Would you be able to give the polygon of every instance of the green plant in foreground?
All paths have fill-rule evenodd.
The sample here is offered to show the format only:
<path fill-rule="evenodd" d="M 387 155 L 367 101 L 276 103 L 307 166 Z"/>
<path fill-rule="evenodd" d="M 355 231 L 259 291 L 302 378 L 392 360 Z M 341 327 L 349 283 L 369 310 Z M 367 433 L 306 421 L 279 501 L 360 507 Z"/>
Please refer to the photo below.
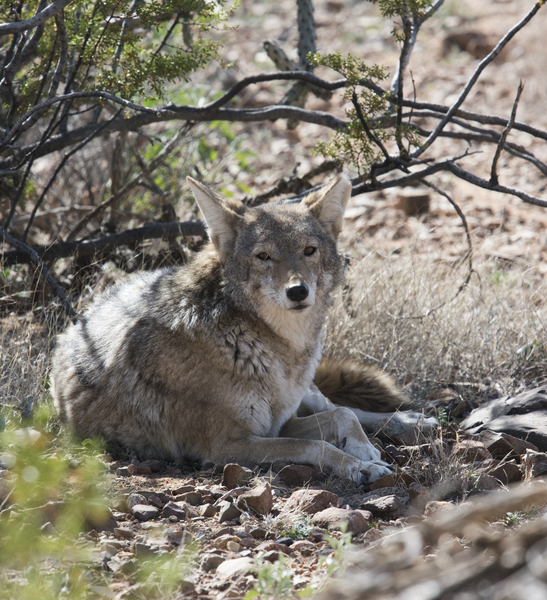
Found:
<path fill-rule="evenodd" d="M 288 597 L 294 593 L 294 587 L 291 569 L 287 566 L 285 556 L 281 553 L 278 560 L 273 563 L 268 562 L 261 554 L 256 560 L 256 569 L 257 581 L 253 589 L 245 596 L 245 600 L 250 600 L 258 596 L 265 599 L 272 598 L 283 598 Z"/>
<path fill-rule="evenodd" d="M 71 443 L 45 429 L 41 430 L 30 427 L 20 428 L 18 416 L 8 412 L 2 415 L 3 430 L 0 434 L 0 461 L 5 470 L 0 472 L 0 540 L 0 598 L 56 598 L 70 595 L 71 598 L 87 597 L 91 575 L 82 565 L 90 558 L 78 542 L 78 536 L 87 523 L 101 523 L 108 517 L 105 482 L 104 467 L 98 456 L 99 449 L 93 444 L 86 446 Z M 42 413 L 36 421 L 47 420 Z"/>

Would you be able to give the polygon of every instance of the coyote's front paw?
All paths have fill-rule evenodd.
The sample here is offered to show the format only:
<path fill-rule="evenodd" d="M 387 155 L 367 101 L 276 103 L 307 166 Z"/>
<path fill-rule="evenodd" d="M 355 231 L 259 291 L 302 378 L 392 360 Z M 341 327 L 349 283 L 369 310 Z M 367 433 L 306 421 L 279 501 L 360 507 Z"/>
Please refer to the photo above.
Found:
<path fill-rule="evenodd" d="M 367 439 L 363 441 L 353 439 L 349 439 L 342 450 L 347 453 L 365 462 L 374 462 L 381 461 L 381 452 Z"/>
<path fill-rule="evenodd" d="M 388 464 L 380 460 L 368 461 L 362 461 L 348 457 L 349 460 L 345 461 L 338 470 L 340 475 L 357 483 L 369 484 L 381 477 L 392 472 L 392 471 Z"/>

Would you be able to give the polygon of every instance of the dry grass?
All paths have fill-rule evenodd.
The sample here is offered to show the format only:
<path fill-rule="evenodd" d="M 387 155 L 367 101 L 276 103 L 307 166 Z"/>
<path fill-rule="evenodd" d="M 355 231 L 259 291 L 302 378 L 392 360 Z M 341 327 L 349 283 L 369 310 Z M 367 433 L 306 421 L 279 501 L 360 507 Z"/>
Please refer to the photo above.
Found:
<path fill-rule="evenodd" d="M 465 264 L 457 269 L 442 261 L 435 254 L 416 254 L 410 249 L 400 254 L 384 256 L 371 252 L 359 260 L 353 260 L 348 274 L 346 290 L 340 296 L 329 318 L 325 342 L 325 352 L 353 357 L 380 365 L 397 377 L 414 399 L 430 397 L 439 386 L 454 385 L 462 395 L 476 397 L 477 390 L 489 395 L 511 393 L 523 388 L 539 384 L 547 379 L 547 337 L 544 325 L 547 321 L 547 304 L 545 300 L 545 283 L 534 270 L 518 264 L 504 265 L 482 256 L 475 257 L 475 271 L 469 284 L 456 296 L 457 291 L 466 274 Z"/>

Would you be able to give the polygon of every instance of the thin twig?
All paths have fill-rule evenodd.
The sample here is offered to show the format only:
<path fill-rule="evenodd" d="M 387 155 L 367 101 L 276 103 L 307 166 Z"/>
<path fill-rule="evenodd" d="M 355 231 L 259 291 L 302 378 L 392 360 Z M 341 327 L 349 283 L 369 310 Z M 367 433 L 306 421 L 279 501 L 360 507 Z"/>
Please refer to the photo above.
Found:
<path fill-rule="evenodd" d="M 498 185 L 499 181 L 497 171 L 497 164 L 509 133 L 515 121 L 520 97 L 524 87 L 523 81 L 520 81 L 508 124 L 505 128 L 500 137 L 492 163 L 490 182 L 494 185 Z"/>
<path fill-rule="evenodd" d="M 27 237 L 35 216 L 45 197 L 60 172 L 68 162 L 69 158 L 78 152 L 101 132 L 100 129 L 88 136 L 88 137 L 66 154 L 65 154 L 44 188 L 38 200 L 35 204 L 31 213 L 23 235 L 23 241 L 26 242 Z M 123 109 L 121 107 L 117 112 L 116 116 L 120 114 Z M 105 121 L 103 124 L 105 127 L 108 121 Z"/>
<path fill-rule="evenodd" d="M 131 190 L 140 184 L 144 176 L 143 173 L 140 173 L 128 182 L 114 194 L 98 206 L 91 212 L 83 217 L 73 228 L 65 238 L 66 243 L 74 240 L 78 233 L 90 222 L 101 214 L 106 208 L 115 203 Z M 164 147 L 160 152 L 152 161 L 148 169 L 151 174 L 167 157 L 177 146 L 181 138 L 188 133 L 189 127 L 179 129 L 177 133 Z"/>
<path fill-rule="evenodd" d="M 10 245 L 29 259 L 37 268 L 38 273 L 46 282 L 52 291 L 60 300 L 67 315 L 72 318 L 76 317 L 77 315 L 61 287 L 56 282 L 42 259 L 37 253 L 36 250 L 25 243 L 16 239 L 9 234 L 5 229 L 0 226 L 0 239 L 2 242 Z"/>
<path fill-rule="evenodd" d="M 406 159 L 407 152 L 402 142 L 402 114 L 403 108 L 402 103 L 404 95 L 403 89 L 404 87 L 404 79 L 403 75 L 409 58 L 411 49 L 412 25 L 408 12 L 407 0 L 402 0 L 402 9 L 401 13 L 403 25 L 404 37 L 403 44 L 400 55 L 399 62 L 397 84 L 397 119 L 395 129 L 395 137 L 400 156 Z"/>
<path fill-rule="evenodd" d="M 359 120 L 366 134 L 379 148 L 382 152 L 386 160 L 389 161 L 391 158 L 387 150 L 381 141 L 371 130 L 362 112 L 355 90 L 354 89 L 352 96 L 352 103 L 356 111 Z"/>
<path fill-rule="evenodd" d="M 412 158 L 417 158 L 428 149 L 454 115 L 464 101 L 476 82 L 482 72 L 489 63 L 493 61 L 507 44 L 535 15 L 544 4 L 544 0 L 539 0 L 523 19 L 508 31 L 506 35 L 502 38 L 491 52 L 480 62 L 475 71 L 465 86 L 463 90 L 437 127 L 421 146 L 412 154 Z"/>

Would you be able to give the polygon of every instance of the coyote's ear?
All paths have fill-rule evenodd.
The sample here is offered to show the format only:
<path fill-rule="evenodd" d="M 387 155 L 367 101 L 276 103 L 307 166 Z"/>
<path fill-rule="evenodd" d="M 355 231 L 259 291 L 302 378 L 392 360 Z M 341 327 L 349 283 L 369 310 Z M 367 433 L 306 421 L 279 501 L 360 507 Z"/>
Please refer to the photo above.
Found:
<path fill-rule="evenodd" d="M 235 200 L 224 199 L 219 195 L 210 190 L 204 185 L 196 181 L 190 177 L 186 178 L 191 188 L 195 198 L 207 224 L 210 237 L 217 251 L 221 257 L 227 256 L 232 250 L 237 234 L 238 225 L 242 218 L 245 208 L 243 204 Z"/>
<path fill-rule="evenodd" d="M 320 222 L 329 234 L 336 240 L 341 229 L 344 211 L 351 194 L 352 187 L 347 175 L 341 174 L 329 184 L 320 190 L 309 195 L 302 201 Z"/>

